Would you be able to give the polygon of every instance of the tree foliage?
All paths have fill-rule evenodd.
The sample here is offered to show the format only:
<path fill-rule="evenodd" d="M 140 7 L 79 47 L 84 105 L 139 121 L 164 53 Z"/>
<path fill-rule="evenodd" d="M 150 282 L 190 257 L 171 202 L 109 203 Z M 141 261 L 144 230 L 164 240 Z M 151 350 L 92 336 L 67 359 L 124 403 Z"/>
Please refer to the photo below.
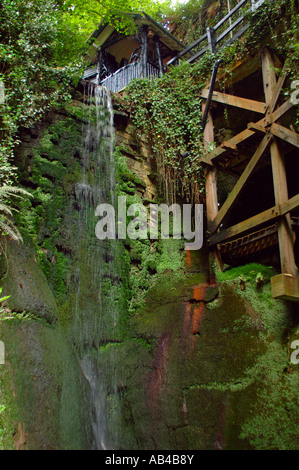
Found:
<path fill-rule="evenodd" d="M 119 31 L 130 33 L 135 29 L 135 24 L 127 13 L 145 12 L 154 18 L 161 19 L 166 16 L 165 13 L 172 11 L 171 4 L 171 0 L 82 0 L 66 0 L 59 3 L 64 13 L 63 19 L 69 24 L 75 24 L 78 28 L 82 36 L 85 40 L 95 28 L 102 22 L 106 22 L 111 24 Z"/>
<path fill-rule="evenodd" d="M 4 83 L 6 91 L 6 103 L 1 110 L 1 136 L 6 142 L 4 152 L 15 143 L 10 140 L 15 139 L 20 126 L 29 127 L 40 118 L 45 111 L 57 103 L 69 98 L 69 85 L 71 80 L 74 76 L 81 77 L 84 62 L 84 50 L 88 43 L 87 39 L 93 30 L 101 22 L 110 22 L 118 29 L 127 32 L 133 28 L 132 19 L 124 14 L 145 9 L 150 14 L 156 14 L 162 6 L 150 0 L 72 0 L 0 0 L 0 78 Z"/>
<path fill-rule="evenodd" d="M 71 85 L 82 76 L 84 65 L 84 51 L 88 44 L 87 39 L 100 22 L 109 22 L 122 31 L 131 31 L 133 22 L 124 13 L 146 9 L 150 14 L 159 10 L 158 4 L 150 0 L 81 0 L 0 0 L 0 83 L 5 88 L 5 101 L 0 103 L 0 185 L 16 185 L 16 169 L 14 165 L 14 151 L 20 140 L 20 130 L 25 127 L 30 128 L 49 110 L 64 103 L 71 98 Z M 4 212 L 3 217 L 10 215 Z"/>

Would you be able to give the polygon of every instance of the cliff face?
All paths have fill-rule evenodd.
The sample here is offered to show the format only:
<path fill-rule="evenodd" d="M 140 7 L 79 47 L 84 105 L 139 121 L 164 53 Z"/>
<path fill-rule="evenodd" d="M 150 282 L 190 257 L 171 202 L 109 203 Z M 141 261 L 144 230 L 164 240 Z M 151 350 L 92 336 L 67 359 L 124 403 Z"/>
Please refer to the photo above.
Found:
<path fill-rule="evenodd" d="M 6 256 L 3 260 L 3 294 L 11 295 L 0 323 L 0 337 L 6 345 L 6 365 L 0 367 L 0 403 L 6 407 L 0 416 L 0 429 L 4 427 L 3 448 L 78 449 L 101 448 L 128 449 L 205 449 L 296 448 L 298 441 L 296 426 L 298 419 L 297 369 L 289 364 L 290 344 L 297 334 L 291 305 L 271 299 L 268 268 L 255 265 L 215 278 L 205 247 L 197 252 L 185 252 L 181 240 L 129 240 L 104 244 L 95 238 L 94 188 L 108 176 L 106 159 L 100 166 L 94 156 L 94 144 L 86 140 L 87 130 L 93 135 L 98 122 L 93 104 L 78 92 L 71 106 L 49 114 L 37 128 L 24 132 L 17 160 L 20 182 L 34 193 L 33 203 L 25 202 L 19 220 L 24 233 L 24 245 L 16 246 L 8 243 Z M 116 103 L 114 119 L 116 134 L 114 195 L 127 197 L 128 204 L 162 200 L 157 183 L 157 167 L 145 136 L 140 138 L 128 115 L 120 111 Z M 255 280 L 260 269 L 265 269 L 263 290 L 256 289 Z"/>

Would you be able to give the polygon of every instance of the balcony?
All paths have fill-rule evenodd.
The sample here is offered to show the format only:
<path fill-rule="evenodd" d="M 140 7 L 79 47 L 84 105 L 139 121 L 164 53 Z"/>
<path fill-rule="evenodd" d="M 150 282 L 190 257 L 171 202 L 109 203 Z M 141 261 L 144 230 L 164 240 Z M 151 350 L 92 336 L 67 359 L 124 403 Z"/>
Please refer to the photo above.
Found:
<path fill-rule="evenodd" d="M 114 93 L 120 92 L 122 90 L 134 79 L 139 78 L 151 78 L 158 77 L 160 74 L 159 67 L 148 61 L 145 65 L 140 62 L 134 62 L 126 65 L 113 73 L 112 73 L 99 82 L 103 86 L 104 86 L 110 91 Z M 93 67 L 85 70 L 84 74 L 83 79 L 88 80 L 96 84 L 98 83 L 98 71 L 97 67 Z"/>

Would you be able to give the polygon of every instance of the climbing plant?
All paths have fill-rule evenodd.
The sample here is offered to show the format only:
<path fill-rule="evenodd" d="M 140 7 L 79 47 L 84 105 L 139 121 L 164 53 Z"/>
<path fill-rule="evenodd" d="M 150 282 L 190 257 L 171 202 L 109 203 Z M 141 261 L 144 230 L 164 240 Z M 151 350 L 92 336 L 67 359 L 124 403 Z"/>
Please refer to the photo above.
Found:
<path fill-rule="evenodd" d="M 299 49 L 296 40 L 298 36 L 298 8 L 297 1 L 277 0 L 274 5 L 272 1 L 266 1 L 256 12 L 247 15 L 250 25 L 247 34 L 233 44 L 214 54 L 207 52 L 202 59 L 193 65 L 184 62 L 180 65 L 172 68 L 163 77 L 149 81 L 141 79 L 133 81 L 126 90 L 126 103 L 134 123 L 139 129 L 141 133 L 146 134 L 151 144 L 157 163 L 161 184 L 168 199 L 172 201 L 176 198 L 181 198 L 188 201 L 198 202 L 204 199 L 204 170 L 198 162 L 201 156 L 205 154 L 201 123 L 201 108 L 200 89 L 207 86 L 215 61 L 221 58 L 222 62 L 220 70 L 222 76 L 220 86 L 224 88 L 230 86 L 231 71 L 233 64 L 242 59 L 268 45 L 275 50 L 282 62 L 286 61 L 286 66 L 291 78 L 298 78 L 298 67 Z M 199 6 L 198 1 L 191 4 Z M 290 90 L 286 89 L 285 94 L 289 94 Z M 294 125 L 298 124 L 298 118 Z"/>
<path fill-rule="evenodd" d="M 132 82 L 127 90 L 126 102 L 131 112 L 133 122 L 142 133 L 146 133 L 156 157 L 161 184 L 169 201 L 174 201 L 177 197 L 188 201 L 199 202 L 204 194 L 204 175 L 203 170 L 197 163 L 198 157 L 204 153 L 204 147 L 201 129 L 201 100 L 199 96 L 199 92 L 201 85 L 202 71 L 197 67 L 193 67 L 188 64 L 183 64 L 182 66 L 174 68 L 167 74 L 156 80 L 137 80 Z"/>

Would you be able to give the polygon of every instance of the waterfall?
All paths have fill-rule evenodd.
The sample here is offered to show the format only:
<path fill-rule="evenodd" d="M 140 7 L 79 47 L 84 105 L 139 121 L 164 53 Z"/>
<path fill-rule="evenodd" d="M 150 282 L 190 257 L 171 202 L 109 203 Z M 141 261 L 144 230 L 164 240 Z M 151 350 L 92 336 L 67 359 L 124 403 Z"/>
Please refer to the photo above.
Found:
<path fill-rule="evenodd" d="M 95 233 L 96 218 L 94 209 L 101 203 L 113 203 L 114 185 L 114 171 L 113 148 L 114 141 L 113 112 L 111 98 L 107 89 L 86 82 L 84 100 L 88 111 L 81 129 L 84 136 L 81 163 L 81 180 L 75 183 L 72 201 L 71 216 L 77 218 L 76 233 L 72 234 L 75 251 L 71 281 L 72 289 L 72 322 L 71 335 L 80 363 L 81 369 L 89 388 L 89 421 L 92 432 L 92 441 L 91 448 L 100 450 L 117 447 L 116 429 L 116 415 L 112 421 L 108 410 L 111 405 L 111 397 L 114 397 L 114 409 L 117 409 L 117 386 L 114 370 L 115 357 L 112 353 L 104 354 L 106 343 L 113 344 L 116 336 L 117 308 L 113 298 L 113 284 L 115 280 L 115 246 L 111 240 L 97 240 Z"/>

